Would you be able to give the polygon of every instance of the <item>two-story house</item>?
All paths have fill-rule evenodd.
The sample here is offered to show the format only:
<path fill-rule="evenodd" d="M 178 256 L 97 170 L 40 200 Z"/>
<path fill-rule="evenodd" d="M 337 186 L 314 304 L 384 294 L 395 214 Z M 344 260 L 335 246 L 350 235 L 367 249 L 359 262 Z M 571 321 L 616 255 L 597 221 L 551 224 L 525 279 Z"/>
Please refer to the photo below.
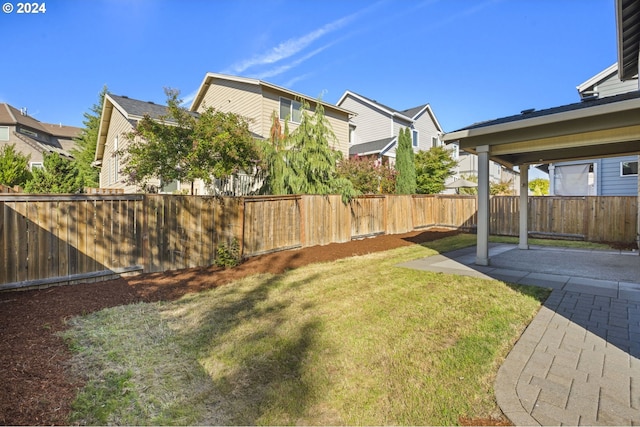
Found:
<path fill-rule="evenodd" d="M 369 98 L 347 90 L 338 101 L 337 105 L 356 113 L 349 122 L 349 155 L 375 157 L 384 163 L 393 164 L 400 130 L 406 128 L 411 129 L 413 151 L 427 150 L 432 147 L 443 145 L 439 138 L 443 131 L 430 105 L 426 104 L 400 111 L 382 104 Z"/>
<path fill-rule="evenodd" d="M 221 112 L 238 114 L 248 120 L 250 130 L 257 139 L 268 139 L 272 123 L 272 118 L 274 111 L 283 123 L 288 120 L 290 132 L 299 125 L 304 102 L 312 112 L 319 103 L 323 106 L 325 116 L 336 137 L 334 149 L 342 152 L 344 157 L 348 156 L 349 118 L 354 114 L 345 109 L 260 80 L 212 73 L 207 73 L 198 90 L 190 107 L 190 111 L 195 115 L 211 107 Z M 121 173 L 123 159 L 117 155 L 117 150 L 123 150 L 128 142 L 126 135 L 134 130 L 136 123 L 147 114 L 154 120 L 167 115 L 167 107 L 126 97 L 107 94 L 104 101 L 95 160 L 96 164 L 101 167 L 100 180 L 100 188 L 121 188 L 127 193 L 141 192 L 142 189 L 128 183 Z M 181 191 L 181 183 L 165 183 L 155 182 L 150 184 L 162 192 Z M 212 191 L 201 182 L 196 182 L 193 187 L 196 194 L 208 194 Z"/>
<path fill-rule="evenodd" d="M 332 148 L 343 153 L 344 157 L 348 156 L 349 150 L 349 119 L 354 113 L 346 109 L 261 80 L 213 73 L 207 73 L 199 88 L 190 108 L 192 112 L 201 112 L 208 108 L 212 107 L 219 111 L 235 113 L 249 120 L 250 130 L 259 137 L 268 139 L 272 123 L 272 116 L 275 111 L 282 123 L 288 118 L 290 131 L 295 130 L 300 122 L 303 103 L 307 104 L 310 111 L 315 111 L 316 105 L 321 104 L 324 110 L 324 114 L 336 137 L 336 145 Z"/>
<path fill-rule="evenodd" d="M 550 184 L 550 195 L 580 196 L 589 195 L 618 196 L 634 196 L 638 194 L 638 155 L 631 155 L 565 162 L 552 163 L 548 165 Z M 618 64 L 616 63 L 576 87 L 582 102 L 587 103 L 593 100 L 638 90 L 638 79 L 621 81 L 618 74 Z"/>
<path fill-rule="evenodd" d="M 150 102 L 133 99 L 126 96 L 120 96 L 108 93 L 104 97 L 94 164 L 100 168 L 100 188 L 120 189 L 126 193 L 142 192 L 142 189 L 128 182 L 125 176 L 121 175 L 122 161 L 117 151 L 124 149 L 128 143 L 127 134 L 133 131 L 137 123 L 146 115 L 155 120 L 168 115 L 167 107 Z M 148 183 L 162 192 L 162 184 L 158 181 Z M 178 190 L 177 185 L 173 184 L 164 191 Z"/>
<path fill-rule="evenodd" d="M 400 129 L 408 127 L 411 131 L 413 148 L 415 152 L 442 145 L 441 137 L 443 130 L 434 113 L 429 103 L 404 110 L 397 110 L 357 93 L 347 90 L 338 101 L 338 105 L 356 113 L 351 119 L 350 124 L 349 152 L 350 156 L 359 156 L 374 157 L 384 163 L 394 164 L 395 160 L 395 153 Z M 459 150 L 457 144 L 449 144 L 453 158 L 459 162 L 453 176 L 446 182 L 452 182 L 463 176 L 477 176 L 478 172 L 476 156 Z M 515 193 L 519 188 L 519 174 L 495 162 L 491 162 L 490 169 L 492 182 L 511 181 Z M 445 190 L 450 194 L 456 190 Z"/>
<path fill-rule="evenodd" d="M 76 146 L 74 139 L 82 133 L 80 128 L 58 124 L 50 124 L 41 122 L 34 118 L 29 116 L 26 109 L 18 109 L 6 103 L 0 103 L 0 147 L 7 145 L 15 145 L 16 151 L 30 157 L 30 168 L 42 167 L 43 161 L 43 153 L 51 153 L 55 152 L 65 157 L 71 158 L 70 150 Z"/>

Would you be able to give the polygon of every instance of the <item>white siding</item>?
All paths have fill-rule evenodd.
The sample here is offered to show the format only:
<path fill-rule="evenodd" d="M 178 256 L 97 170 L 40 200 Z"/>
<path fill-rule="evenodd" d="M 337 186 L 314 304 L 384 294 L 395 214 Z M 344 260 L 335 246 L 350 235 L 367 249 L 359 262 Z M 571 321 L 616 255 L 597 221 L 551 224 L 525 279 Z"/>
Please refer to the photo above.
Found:
<path fill-rule="evenodd" d="M 421 115 L 414 119 L 414 128 L 418 130 L 420 135 L 419 142 L 419 146 L 416 151 L 420 150 L 427 151 L 432 147 L 432 138 L 438 138 L 439 132 L 437 127 L 431 115 L 430 115 L 426 109 Z"/>
<path fill-rule="evenodd" d="M 357 115 L 350 120 L 356 125 L 355 136 L 353 143 L 358 144 L 388 138 L 392 136 L 392 124 L 390 115 L 363 102 L 351 96 L 347 96 L 340 106 L 348 110 L 355 112 Z"/>
<path fill-rule="evenodd" d="M 600 98 L 629 92 L 631 91 L 638 90 L 638 80 L 630 80 L 623 83 L 619 78 L 617 72 L 601 82 L 597 84 L 594 88 Z"/>

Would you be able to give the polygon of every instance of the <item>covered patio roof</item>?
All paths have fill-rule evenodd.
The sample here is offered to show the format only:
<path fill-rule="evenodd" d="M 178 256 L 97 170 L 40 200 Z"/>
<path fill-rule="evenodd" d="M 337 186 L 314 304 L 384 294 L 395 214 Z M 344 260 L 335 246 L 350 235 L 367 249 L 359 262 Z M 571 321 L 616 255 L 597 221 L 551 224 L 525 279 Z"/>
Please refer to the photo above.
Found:
<path fill-rule="evenodd" d="M 523 111 L 519 114 L 474 124 L 467 127 L 444 135 L 443 142 L 458 142 L 460 149 L 478 155 L 478 191 L 477 246 L 476 264 L 489 266 L 488 238 L 489 234 L 489 159 L 509 167 L 520 166 L 521 181 L 520 198 L 520 249 L 528 249 L 528 219 L 527 215 L 528 193 L 528 169 L 530 164 L 633 154 L 640 154 L 640 92 L 636 90 L 625 94 L 601 98 L 585 99 L 578 103 L 537 111 L 533 109 Z M 621 80 L 637 79 L 640 66 L 640 0 L 615 0 L 618 53 L 618 67 Z M 640 246 L 640 175 L 638 189 L 638 243 Z"/>
<path fill-rule="evenodd" d="M 533 110 L 524 110 L 521 114 L 479 123 L 447 134 L 442 138 L 446 142 L 458 142 L 461 149 L 477 154 L 477 146 L 489 145 L 489 158 L 508 167 L 527 164 L 556 162 L 565 160 L 634 154 L 640 152 L 640 92 L 634 91 L 629 93 L 581 102 L 537 111 Z"/>

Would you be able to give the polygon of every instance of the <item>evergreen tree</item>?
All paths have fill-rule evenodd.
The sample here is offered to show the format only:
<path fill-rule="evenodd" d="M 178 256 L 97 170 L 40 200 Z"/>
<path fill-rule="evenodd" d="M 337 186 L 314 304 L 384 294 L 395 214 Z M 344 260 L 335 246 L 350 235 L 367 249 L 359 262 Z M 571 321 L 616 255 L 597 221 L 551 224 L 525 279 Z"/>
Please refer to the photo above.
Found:
<path fill-rule="evenodd" d="M 78 193 L 82 191 L 84 183 L 78 169 L 73 161 L 60 156 L 58 153 L 44 153 L 43 168 L 34 169 L 32 179 L 27 182 L 25 186 L 25 192 L 30 193 Z"/>
<path fill-rule="evenodd" d="M 427 151 L 419 151 L 415 158 L 415 165 L 417 176 L 417 192 L 420 194 L 437 194 L 441 192 L 445 189 L 444 184 L 447 177 L 453 176 L 453 170 L 458 163 L 453 159 L 450 151 L 444 147 L 440 146 L 434 147 Z"/>
<path fill-rule="evenodd" d="M 81 133 L 75 140 L 77 147 L 72 149 L 70 153 L 74 156 L 74 160 L 80 176 L 86 186 L 91 187 L 99 187 L 99 169 L 93 166 L 97 145 L 101 114 L 104 101 L 104 97 L 107 92 L 107 88 L 105 85 L 99 95 L 99 102 L 91 107 L 90 112 L 85 112 L 84 115 L 85 120 L 83 121 L 84 127 Z"/>
<path fill-rule="evenodd" d="M 4 145 L 0 150 L 0 184 L 1 184 L 11 187 L 18 185 L 22 186 L 32 177 L 28 167 L 30 156 L 26 156 L 15 151 L 15 144 L 10 145 Z"/>
<path fill-rule="evenodd" d="M 414 163 L 414 154 L 412 146 L 410 130 L 406 128 L 400 130 L 398 146 L 396 150 L 396 162 L 395 167 L 398 172 L 398 176 L 396 182 L 396 194 L 414 194 L 416 191 L 416 171 Z"/>
<path fill-rule="evenodd" d="M 269 163 L 269 171 L 272 194 L 341 194 L 344 202 L 356 196 L 357 192 L 348 179 L 338 176 L 337 171 L 337 164 L 343 155 L 332 147 L 337 141 L 329 123 L 326 119 L 322 105 L 318 103 L 313 114 L 309 114 L 307 105 L 303 103 L 300 125 L 287 137 L 286 121 L 284 135 L 278 132 L 279 123 L 272 126 L 271 148 L 272 152 Z"/>

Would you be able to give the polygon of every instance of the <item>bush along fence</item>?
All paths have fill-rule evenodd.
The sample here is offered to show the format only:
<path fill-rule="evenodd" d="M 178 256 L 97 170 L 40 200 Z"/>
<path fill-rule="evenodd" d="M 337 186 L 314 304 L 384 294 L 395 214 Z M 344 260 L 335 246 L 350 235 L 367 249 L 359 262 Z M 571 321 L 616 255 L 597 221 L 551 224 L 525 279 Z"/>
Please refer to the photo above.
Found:
<path fill-rule="evenodd" d="M 339 242 L 385 234 L 398 234 L 437 226 L 473 231 L 476 225 L 477 205 L 476 196 L 440 195 L 388 195 L 359 197 L 344 205 L 339 196 L 285 196 L 213 197 L 201 196 L 104 194 L 86 195 L 39 195 L 9 194 L 0 197 L 0 290 L 112 279 L 122 274 L 166 271 L 214 264 L 219 247 L 237 242 L 239 256 L 246 257 L 276 251 Z M 529 197 L 529 228 L 531 235 L 603 242 L 634 242 L 636 237 L 637 197 Z M 518 236 L 518 198 L 514 196 L 493 196 L 491 200 L 490 234 Z"/>

